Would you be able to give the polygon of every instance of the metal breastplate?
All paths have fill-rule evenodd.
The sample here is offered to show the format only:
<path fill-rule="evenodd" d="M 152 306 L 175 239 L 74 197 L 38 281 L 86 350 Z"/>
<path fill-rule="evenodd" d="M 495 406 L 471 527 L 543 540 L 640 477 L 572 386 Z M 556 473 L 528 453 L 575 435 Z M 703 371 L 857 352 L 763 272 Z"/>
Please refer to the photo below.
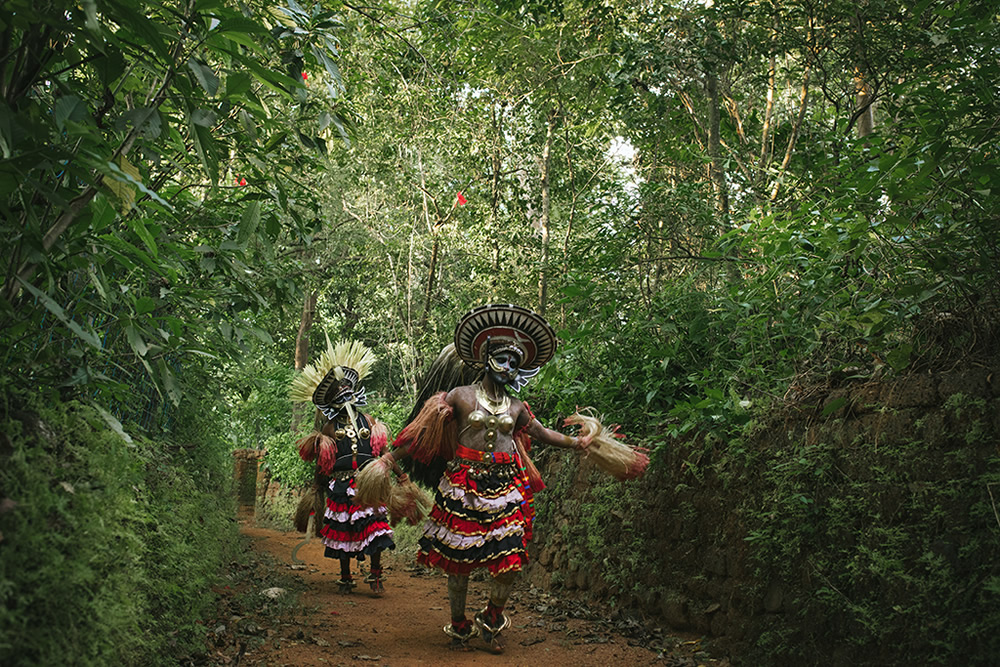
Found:
<path fill-rule="evenodd" d="M 477 429 L 485 429 L 484 438 L 487 450 L 492 450 L 496 442 L 498 433 L 509 433 L 513 430 L 515 422 L 513 417 L 508 414 L 494 415 L 478 409 L 468 415 L 466 428 Z"/>

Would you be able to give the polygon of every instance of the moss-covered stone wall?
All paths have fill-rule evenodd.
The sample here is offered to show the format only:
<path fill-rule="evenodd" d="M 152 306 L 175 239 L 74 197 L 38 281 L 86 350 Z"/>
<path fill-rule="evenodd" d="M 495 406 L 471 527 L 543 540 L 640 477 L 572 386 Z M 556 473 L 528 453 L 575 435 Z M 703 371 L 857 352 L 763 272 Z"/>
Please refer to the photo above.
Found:
<path fill-rule="evenodd" d="M 862 664 L 990 664 L 1000 652 L 1000 379 L 1000 363 L 939 374 L 817 388 L 793 397 L 782 407 L 729 438 L 698 436 L 685 441 L 654 440 L 654 464 L 643 479 L 626 483 L 611 482 L 589 463 L 561 450 L 539 451 L 535 457 L 549 488 L 537 497 L 538 517 L 527 578 L 534 585 L 609 599 L 669 628 L 704 634 L 718 652 L 728 653 L 737 664 L 855 665 Z"/>

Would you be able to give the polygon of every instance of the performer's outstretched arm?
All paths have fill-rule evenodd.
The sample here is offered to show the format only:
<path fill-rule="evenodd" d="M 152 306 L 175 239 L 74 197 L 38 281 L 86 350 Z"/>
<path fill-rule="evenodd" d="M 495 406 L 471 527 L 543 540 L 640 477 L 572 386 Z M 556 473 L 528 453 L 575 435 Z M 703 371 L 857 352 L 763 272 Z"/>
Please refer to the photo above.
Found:
<path fill-rule="evenodd" d="M 533 416 L 523 431 L 531 436 L 535 440 L 558 447 L 570 449 L 585 450 L 590 444 L 591 438 L 584 436 L 570 436 L 545 427 Z"/>

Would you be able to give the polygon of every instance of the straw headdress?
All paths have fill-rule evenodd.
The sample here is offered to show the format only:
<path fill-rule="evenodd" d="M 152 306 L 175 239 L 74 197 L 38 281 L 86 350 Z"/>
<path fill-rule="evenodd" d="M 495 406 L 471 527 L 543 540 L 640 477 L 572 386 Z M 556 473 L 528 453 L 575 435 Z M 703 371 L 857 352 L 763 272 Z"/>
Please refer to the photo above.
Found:
<path fill-rule="evenodd" d="M 359 341 L 340 341 L 334 346 L 327 335 L 327 346 L 316 364 L 309 364 L 295 377 L 291 385 L 289 395 L 292 400 L 298 402 L 311 402 L 320 407 L 335 405 L 340 394 L 339 388 L 341 381 L 345 379 L 350 381 L 356 405 L 364 405 L 364 390 L 359 388 L 360 381 L 365 378 L 377 359 L 373 352 Z"/>

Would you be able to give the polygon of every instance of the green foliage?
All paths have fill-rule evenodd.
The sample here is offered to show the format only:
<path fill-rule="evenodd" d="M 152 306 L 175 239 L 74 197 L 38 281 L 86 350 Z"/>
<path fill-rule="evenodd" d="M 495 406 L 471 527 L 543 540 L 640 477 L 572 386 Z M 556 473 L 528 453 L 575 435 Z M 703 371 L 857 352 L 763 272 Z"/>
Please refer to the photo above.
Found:
<path fill-rule="evenodd" d="M 399 433 L 405 425 L 405 421 L 413 407 L 412 402 L 405 396 L 393 401 L 372 403 L 367 410 L 376 418 L 385 423 L 389 432 L 390 443 Z"/>
<path fill-rule="evenodd" d="M 299 457 L 296 443 L 300 437 L 286 430 L 271 436 L 264 441 L 263 445 L 267 452 L 264 465 L 270 470 L 276 480 L 280 482 L 283 486 L 295 488 L 304 486 L 312 482 L 315 464 L 305 462 Z"/>
<path fill-rule="evenodd" d="M 963 402 L 965 414 L 945 443 L 935 440 L 892 443 L 865 440 L 840 445 L 795 443 L 756 451 L 748 462 L 748 469 L 762 471 L 762 486 L 741 510 L 748 517 L 748 539 L 761 586 L 776 580 L 785 587 L 786 608 L 793 613 L 792 629 L 781 646 L 757 644 L 772 659 L 803 660 L 832 643 L 842 646 L 842 660 L 878 661 L 911 659 L 930 664 L 951 664 L 958 655 L 969 664 L 988 664 L 997 650 L 995 629 L 1000 622 L 997 594 L 990 584 L 998 574 L 993 554 L 1000 545 L 991 490 L 1000 475 L 1000 458 L 980 456 L 991 440 L 982 433 L 969 438 L 985 408 Z M 891 647 L 883 656 L 876 647 Z"/>
<path fill-rule="evenodd" d="M 0 518 L 0 662 L 6 665 L 53 664 L 68 660 L 81 665 L 168 665 L 200 646 L 204 630 L 197 622 L 213 602 L 211 587 L 225 552 L 235 536 L 230 485 L 231 461 L 223 448 L 210 439 L 153 442 L 141 436 L 126 440 L 114 432 L 95 409 L 76 403 L 61 403 L 50 393 L 40 393 L 26 401 L 9 394 L 18 407 L 6 412 L 0 481 L 5 506 Z"/>
<path fill-rule="evenodd" d="M 230 383 L 233 390 L 231 419 L 232 423 L 230 432 L 233 446 L 237 448 L 268 448 L 271 440 L 283 434 L 288 434 L 292 422 L 293 406 L 287 395 L 295 371 L 289 367 L 277 364 L 265 365 L 249 363 Z M 311 412 L 304 417 L 311 426 Z"/>
<path fill-rule="evenodd" d="M 238 355 L 249 339 L 270 337 L 246 315 L 288 301 L 298 290 L 273 260 L 278 245 L 309 239 L 317 226 L 315 189 L 304 168 L 319 170 L 334 126 L 345 128 L 329 100 L 343 90 L 335 58 L 337 23 L 326 9 L 303 10 L 293 0 L 287 6 L 192 4 L 180 10 L 154 4 L 111 1 L 86 5 L 19 3 L 5 24 L 0 73 L 0 205 L 7 270 L 0 291 L 0 336 L 5 352 L 5 366 L 26 382 L 99 392 L 103 403 L 128 402 L 134 386 L 148 382 L 154 403 L 179 404 L 184 390 L 177 378 L 182 369 L 192 387 L 201 363 Z M 328 85 L 324 93 L 313 93 L 300 73 Z M 129 406 L 121 418 L 134 419 L 137 406 Z"/>

